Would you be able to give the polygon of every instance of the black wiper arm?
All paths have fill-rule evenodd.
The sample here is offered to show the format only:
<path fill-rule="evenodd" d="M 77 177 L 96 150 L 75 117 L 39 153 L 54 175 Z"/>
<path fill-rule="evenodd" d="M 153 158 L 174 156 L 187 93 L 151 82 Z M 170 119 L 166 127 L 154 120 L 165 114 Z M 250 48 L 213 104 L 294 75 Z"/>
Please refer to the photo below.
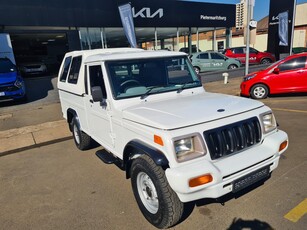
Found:
<path fill-rule="evenodd" d="M 151 87 L 142 95 L 141 95 L 140 99 L 144 99 L 148 97 L 153 89 L 159 88 L 164 86 L 153 86 Z"/>
<path fill-rule="evenodd" d="M 185 87 L 187 85 L 193 83 L 197 83 L 198 82 L 199 84 L 199 81 L 188 81 L 190 82 L 183 83 L 179 89 L 178 88 L 177 93 L 181 93 Z"/>

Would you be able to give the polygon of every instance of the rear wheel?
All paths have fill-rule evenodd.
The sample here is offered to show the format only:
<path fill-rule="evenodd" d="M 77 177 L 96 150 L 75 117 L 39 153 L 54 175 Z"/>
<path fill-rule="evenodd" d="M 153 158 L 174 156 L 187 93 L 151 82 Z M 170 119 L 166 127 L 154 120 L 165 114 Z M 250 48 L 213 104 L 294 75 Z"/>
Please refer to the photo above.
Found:
<path fill-rule="evenodd" d="M 234 64 L 232 64 L 228 66 L 228 69 L 234 69 L 238 68 L 238 66 Z"/>
<path fill-rule="evenodd" d="M 258 84 L 254 85 L 251 89 L 251 90 L 250 94 L 252 98 L 257 99 L 263 99 L 267 97 L 269 93 L 269 90 L 267 86 L 263 84 Z"/>
<path fill-rule="evenodd" d="M 176 193 L 172 190 L 167 181 L 164 170 L 159 166 L 157 166 L 151 158 L 146 155 L 142 155 L 144 156 L 139 157 L 132 162 L 131 171 L 131 182 L 133 190 L 134 195 L 140 209 L 146 219 L 153 225 L 158 228 L 167 228 L 174 225 L 181 219 L 183 212 L 183 203 L 179 199 Z"/>
<path fill-rule="evenodd" d="M 76 116 L 72 119 L 70 126 L 71 124 L 71 128 L 73 135 L 74 140 L 76 145 L 78 149 L 82 150 L 86 150 L 90 148 L 91 146 L 91 137 L 87 135 L 87 134 L 82 131 L 81 131 L 78 119 Z"/>
<path fill-rule="evenodd" d="M 272 63 L 272 60 L 268 58 L 263 58 L 265 59 L 261 60 L 261 64 L 267 64 Z"/>

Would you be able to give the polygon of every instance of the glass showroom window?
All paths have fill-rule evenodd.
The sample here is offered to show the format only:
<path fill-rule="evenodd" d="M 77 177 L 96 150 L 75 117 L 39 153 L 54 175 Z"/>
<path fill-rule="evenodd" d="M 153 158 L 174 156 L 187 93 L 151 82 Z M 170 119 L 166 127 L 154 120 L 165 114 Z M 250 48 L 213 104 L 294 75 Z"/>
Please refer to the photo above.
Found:
<path fill-rule="evenodd" d="M 88 33 L 90 44 L 90 49 L 95 49 L 102 48 L 101 33 L 101 29 L 99 28 L 88 28 Z"/>
<path fill-rule="evenodd" d="M 81 45 L 81 49 L 83 50 L 87 50 L 90 49 L 90 44 L 88 32 L 87 28 L 79 28 L 79 36 Z"/>

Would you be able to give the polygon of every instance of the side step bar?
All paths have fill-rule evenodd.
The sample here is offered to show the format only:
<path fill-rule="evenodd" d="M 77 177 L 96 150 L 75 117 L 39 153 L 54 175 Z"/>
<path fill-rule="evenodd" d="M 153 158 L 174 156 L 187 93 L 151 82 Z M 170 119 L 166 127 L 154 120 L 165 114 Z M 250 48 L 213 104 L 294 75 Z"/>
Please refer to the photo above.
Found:
<path fill-rule="evenodd" d="M 120 169 L 124 170 L 123 163 L 123 161 L 104 149 L 96 151 L 96 156 L 102 161 L 106 164 L 114 164 L 120 168 Z"/>

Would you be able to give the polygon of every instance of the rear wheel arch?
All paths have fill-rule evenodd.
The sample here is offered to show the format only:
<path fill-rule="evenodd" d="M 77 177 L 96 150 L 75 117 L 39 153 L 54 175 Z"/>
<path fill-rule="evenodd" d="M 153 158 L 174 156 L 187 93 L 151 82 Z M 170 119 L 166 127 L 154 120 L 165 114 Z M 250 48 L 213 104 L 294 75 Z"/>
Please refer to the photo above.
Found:
<path fill-rule="evenodd" d="M 142 141 L 138 140 L 131 140 L 126 146 L 124 150 L 123 157 L 123 167 L 125 168 L 126 174 L 126 179 L 130 178 L 130 171 L 133 159 L 134 159 L 142 155 L 146 155 L 150 157 L 155 163 L 156 165 L 160 166 L 164 169 L 169 168 L 169 164 L 168 160 L 164 154 L 164 153 L 154 147 L 153 147 Z"/>
<path fill-rule="evenodd" d="M 74 110 L 70 108 L 67 110 L 67 123 L 68 121 L 70 131 L 72 131 L 72 129 L 71 124 L 74 117 L 78 117 L 77 112 Z"/>

